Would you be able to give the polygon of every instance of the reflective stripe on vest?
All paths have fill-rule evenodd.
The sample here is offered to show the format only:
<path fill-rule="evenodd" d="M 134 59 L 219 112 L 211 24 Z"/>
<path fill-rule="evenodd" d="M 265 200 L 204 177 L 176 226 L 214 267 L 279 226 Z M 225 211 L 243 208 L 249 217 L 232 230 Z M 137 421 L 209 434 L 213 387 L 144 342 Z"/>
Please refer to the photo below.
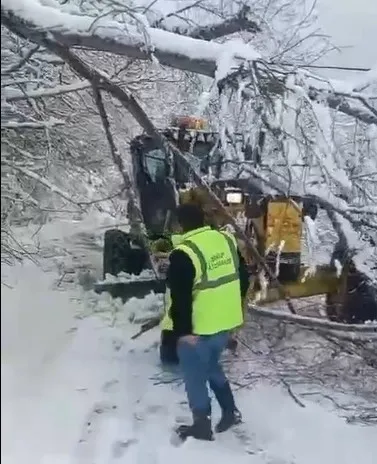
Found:
<path fill-rule="evenodd" d="M 201 278 L 198 282 L 194 284 L 194 290 L 203 290 L 212 288 L 216 288 L 227 283 L 229 283 L 239 279 L 239 261 L 236 246 L 231 237 L 224 233 L 221 233 L 225 238 L 228 244 L 231 254 L 235 271 L 234 273 L 219 277 L 218 279 L 213 280 L 209 280 L 208 275 L 208 271 L 206 262 L 205 258 L 203 254 L 197 245 L 188 239 L 183 241 L 181 244 L 190 248 L 197 257 L 198 258 L 201 270 Z"/>

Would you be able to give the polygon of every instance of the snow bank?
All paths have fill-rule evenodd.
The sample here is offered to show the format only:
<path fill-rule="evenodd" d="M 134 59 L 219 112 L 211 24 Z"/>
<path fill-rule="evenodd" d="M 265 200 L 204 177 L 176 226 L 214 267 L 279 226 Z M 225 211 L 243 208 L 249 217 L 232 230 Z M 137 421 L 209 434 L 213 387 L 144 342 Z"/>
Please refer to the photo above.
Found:
<path fill-rule="evenodd" d="M 70 301 L 69 295 L 51 290 L 55 276 L 45 273 L 30 262 L 11 268 L 2 268 L 2 277 L 14 288 L 3 287 L 1 296 L 2 382 L 2 457 L 6 463 L 21 463 L 40 464 L 46 461 L 48 455 L 63 456 L 80 427 L 80 411 L 83 415 L 88 405 L 85 401 L 86 394 L 79 391 L 80 383 L 86 376 L 82 365 L 74 362 L 74 351 L 85 353 L 84 346 L 89 347 L 88 342 L 76 338 L 77 323 L 74 319 L 76 308 Z"/>
<path fill-rule="evenodd" d="M 32 263 L 27 262 L 23 265 L 17 264 L 14 268 L 2 266 L 2 280 L 6 285 L 2 285 L 1 300 L 1 339 L 2 365 L 14 368 L 14 381 L 30 374 L 34 375 L 53 359 L 56 351 L 64 345 L 70 337 L 66 335 L 74 325 L 75 307 L 70 303 L 67 295 L 50 290 L 54 281 L 50 274 L 46 274 Z"/>
<path fill-rule="evenodd" d="M 90 456 L 80 445 L 80 440 L 88 440 L 91 434 L 98 433 L 96 422 L 98 417 L 112 411 L 114 400 L 120 408 L 120 403 L 108 394 L 113 384 L 119 383 L 124 365 L 118 354 L 124 342 L 128 341 L 136 328 L 127 323 L 129 307 L 119 308 L 118 328 L 114 328 L 112 323 L 113 305 L 97 295 L 95 316 L 88 318 L 87 300 L 80 301 L 78 291 L 59 292 L 53 289 L 57 276 L 51 272 L 46 273 L 31 262 L 11 268 L 2 266 L 2 279 L 6 278 L 7 286 L 2 288 L 2 341 L 2 389 L 2 457 L 5 464 L 66 464 L 93 462 L 103 464 L 111 462 L 99 459 L 104 452 L 99 449 L 90 449 L 97 456 L 91 460 L 81 460 L 81 456 Z M 154 301 L 150 296 L 143 305 L 148 308 Z M 122 397 L 127 386 L 125 382 L 122 386 Z M 122 423 L 127 423 L 127 416 Z"/>

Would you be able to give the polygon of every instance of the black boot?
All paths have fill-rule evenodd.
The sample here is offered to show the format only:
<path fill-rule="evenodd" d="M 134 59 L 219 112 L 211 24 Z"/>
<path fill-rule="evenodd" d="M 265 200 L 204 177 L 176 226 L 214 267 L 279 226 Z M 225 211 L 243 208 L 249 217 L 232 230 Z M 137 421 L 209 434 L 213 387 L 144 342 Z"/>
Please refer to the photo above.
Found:
<path fill-rule="evenodd" d="M 222 411 L 222 415 L 220 420 L 216 426 L 215 425 L 215 430 L 217 433 L 221 433 L 226 431 L 232 427 L 232 426 L 240 424 L 242 421 L 242 416 L 239 410 L 237 409 L 236 409 L 232 411 Z"/>
<path fill-rule="evenodd" d="M 182 425 L 178 427 L 176 431 L 180 438 L 184 440 L 189 437 L 192 437 L 199 440 L 212 441 L 213 439 L 213 434 L 211 424 L 211 416 L 203 412 L 199 413 L 193 413 L 193 425 Z"/>
<path fill-rule="evenodd" d="M 233 426 L 238 424 L 242 422 L 242 417 L 240 411 L 236 407 L 232 391 L 228 381 L 224 386 L 220 387 L 216 386 L 210 382 L 210 386 L 221 408 L 222 414 L 221 418 L 218 424 L 216 425 L 215 430 L 218 433 L 224 432 Z"/>

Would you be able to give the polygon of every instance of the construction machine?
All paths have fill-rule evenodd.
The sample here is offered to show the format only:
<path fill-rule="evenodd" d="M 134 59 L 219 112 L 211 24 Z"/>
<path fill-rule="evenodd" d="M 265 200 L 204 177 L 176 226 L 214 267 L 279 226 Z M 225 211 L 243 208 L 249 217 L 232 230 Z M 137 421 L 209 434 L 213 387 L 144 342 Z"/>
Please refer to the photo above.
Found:
<path fill-rule="evenodd" d="M 227 160 L 224 138 L 208 129 L 205 120 L 192 117 L 175 118 L 170 127 L 161 131 L 166 139 L 181 151 L 195 170 L 205 177 L 210 188 L 221 201 L 223 208 L 219 208 L 210 198 L 206 189 L 194 183 L 189 169 L 185 169 L 176 159 L 171 159 L 159 140 L 144 134 L 132 139 L 130 146 L 133 175 L 146 235 L 142 240 L 132 229 L 127 233 L 117 229 L 106 230 L 104 249 L 104 281 L 96 285 L 96 292 L 108 291 L 115 297 L 121 297 L 124 301 L 132 296 L 141 297 L 150 292 L 163 293 L 165 289 L 164 278 L 169 254 L 173 247 L 171 237 L 178 230 L 174 215 L 177 204 L 192 203 L 200 205 L 204 210 L 207 224 L 220 229 L 229 227 L 228 214 L 233 217 L 278 279 L 290 299 L 301 298 L 317 295 L 326 295 L 328 317 L 334 321 L 354 323 L 377 317 L 377 302 L 367 289 L 364 299 L 368 299 L 369 311 L 356 309 L 353 285 L 355 274 L 361 275 L 356 269 L 347 265 L 343 266 L 344 271 L 338 274 L 334 262 L 317 267 L 315 274 L 308 275 L 308 269 L 302 262 L 302 249 L 303 224 L 305 216 L 316 219 L 318 207 L 310 198 L 295 196 L 279 196 L 268 194 L 262 184 L 252 178 L 242 178 L 235 174 L 229 175 L 231 161 Z M 268 280 L 248 251 L 243 237 L 238 242 L 250 272 L 249 302 L 264 305 L 282 299 L 281 289 Z M 254 147 L 240 137 L 236 140 L 249 163 L 260 164 L 265 136 L 262 130 Z M 106 281 L 107 274 L 120 277 L 116 280 Z M 347 260 L 347 253 L 343 253 L 343 265 Z"/>

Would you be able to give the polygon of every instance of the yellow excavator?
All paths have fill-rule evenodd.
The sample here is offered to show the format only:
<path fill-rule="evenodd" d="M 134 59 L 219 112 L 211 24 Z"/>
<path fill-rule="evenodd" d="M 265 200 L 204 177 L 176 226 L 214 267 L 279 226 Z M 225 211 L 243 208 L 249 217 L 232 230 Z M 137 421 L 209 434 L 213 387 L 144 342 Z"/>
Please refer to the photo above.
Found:
<path fill-rule="evenodd" d="M 220 229 L 229 227 L 228 213 L 233 217 L 278 279 L 286 295 L 294 299 L 326 294 L 326 310 L 329 319 L 337 322 L 358 323 L 377 318 L 377 305 L 375 296 L 365 277 L 358 272 L 339 243 L 335 246 L 331 262 L 327 265 L 317 267 L 315 274 L 308 274 L 308 268 L 302 262 L 302 241 L 304 217 L 308 216 L 314 221 L 319 207 L 309 198 L 294 196 L 271 196 L 256 179 L 241 177 L 232 169 L 232 164 L 224 155 L 226 148 L 219 134 L 209 131 L 205 120 L 192 117 L 180 117 L 173 120 L 170 127 L 162 131 L 163 135 L 183 153 L 194 169 L 207 179 L 210 188 L 222 202 L 222 209 L 209 197 L 206 189 L 195 184 L 189 169 L 184 169 L 176 160 L 172 161 L 158 140 L 143 134 L 132 140 L 130 147 L 134 180 L 147 237 L 143 240 L 131 231 L 126 233 L 118 229 L 106 230 L 104 249 L 104 281 L 96 285 L 96 292 L 108 291 L 115 297 L 120 297 L 125 300 L 133 296 L 141 297 L 152 291 L 163 293 L 165 288 L 164 277 L 169 254 L 172 249 L 171 235 L 177 231 L 174 212 L 178 203 L 194 203 L 200 205 L 205 212 L 207 224 Z M 281 289 L 268 280 L 247 250 L 245 242 L 241 237 L 238 243 L 250 270 L 249 302 L 265 305 L 282 299 Z M 260 164 L 265 137 L 261 131 L 254 146 L 244 142 L 241 135 L 237 141 L 247 162 L 256 165 Z M 105 275 L 122 276 L 122 272 L 128 276 L 107 282 Z M 335 266 L 335 258 L 344 266 L 340 274 Z M 133 280 L 129 275 L 140 276 Z"/>

